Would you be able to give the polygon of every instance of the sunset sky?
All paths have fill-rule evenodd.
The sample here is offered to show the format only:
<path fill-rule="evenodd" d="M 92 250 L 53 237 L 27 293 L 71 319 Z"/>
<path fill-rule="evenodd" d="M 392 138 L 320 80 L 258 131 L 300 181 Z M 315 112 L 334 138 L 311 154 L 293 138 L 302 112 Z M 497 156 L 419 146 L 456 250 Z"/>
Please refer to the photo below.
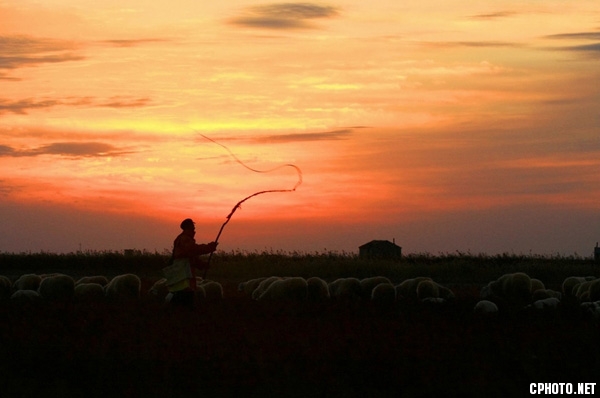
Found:
<path fill-rule="evenodd" d="M 245 165 L 261 171 L 292 163 L 302 171 L 302 182 L 294 192 L 269 193 L 249 199 L 233 216 L 220 238 L 220 250 L 329 251 L 357 252 L 359 246 L 373 239 L 395 240 L 405 253 L 444 253 L 448 252 L 589 255 L 600 238 L 600 4 L 597 0 L 463 1 L 427 0 L 416 2 L 339 0 L 312 2 L 113 0 L 0 1 L 0 252 L 71 252 L 79 250 L 170 249 L 184 217 L 196 220 L 198 242 L 212 241 L 236 202 L 261 190 L 291 190 L 300 180 L 295 168 L 285 167 L 259 174 L 243 167 L 222 147 L 206 139 L 204 135 L 228 147 Z"/>

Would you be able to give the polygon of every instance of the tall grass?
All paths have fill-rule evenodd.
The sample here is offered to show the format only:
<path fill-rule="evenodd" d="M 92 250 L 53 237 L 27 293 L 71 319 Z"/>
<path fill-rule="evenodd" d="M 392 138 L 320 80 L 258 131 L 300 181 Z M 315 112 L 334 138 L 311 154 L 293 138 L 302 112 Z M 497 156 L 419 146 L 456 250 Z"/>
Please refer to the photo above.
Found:
<path fill-rule="evenodd" d="M 362 278 L 377 275 L 386 276 L 396 283 L 408 278 L 419 276 L 428 276 L 441 283 L 452 284 L 484 284 L 497 278 L 504 273 L 523 272 L 550 285 L 560 284 L 564 278 L 574 275 L 599 275 L 600 264 L 588 259 L 575 256 L 548 256 L 507 254 L 493 255 L 462 253 L 443 253 L 435 255 L 427 253 L 409 254 L 397 260 L 374 259 L 362 258 L 353 253 L 325 252 L 304 253 L 296 252 L 266 251 L 260 252 L 233 251 L 229 252 L 218 252 L 213 255 L 207 277 L 211 279 L 239 281 L 269 275 L 310 277 L 317 276 L 329 281 L 341 277 L 353 277 Z M 141 276 L 158 278 L 162 276 L 161 269 L 167 264 L 170 254 L 167 250 L 161 253 L 141 251 L 132 253 L 107 252 L 79 252 L 63 254 L 43 253 L 0 253 L 0 274 L 18 275 L 24 273 L 42 273 L 61 272 L 73 275 L 103 274 L 109 276 L 127 272 L 135 273 Z"/>

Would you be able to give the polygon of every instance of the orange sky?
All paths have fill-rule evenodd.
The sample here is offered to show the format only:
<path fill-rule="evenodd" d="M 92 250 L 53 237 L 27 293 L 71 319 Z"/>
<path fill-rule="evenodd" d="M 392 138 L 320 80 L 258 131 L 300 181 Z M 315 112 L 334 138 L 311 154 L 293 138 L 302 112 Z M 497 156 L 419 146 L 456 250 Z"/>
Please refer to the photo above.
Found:
<path fill-rule="evenodd" d="M 414 5 L 387 1 L 261 2 L 133 1 L 0 1 L 0 217 L 0 252 L 147 249 L 169 249 L 182 218 L 191 217 L 198 221 L 198 241 L 212 241 L 234 204 L 256 191 L 293 188 L 299 178 L 291 167 L 260 175 L 243 168 L 221 147 L 201 137 L 205 134 L 225 145 L 250 167 L 264 170 L 291 163 L 302 169 L 303 182 L 295 192 L 264 194 L 248 200 L 227 225 L 219 244 L 222 250 L 356 251 L 358 246 L 373 239 L 394 239 L 408 252 L 558 253 L 588 255 L 600 237 L 600 7 L 596 1 L 488 2 L 425 0 Z"/>

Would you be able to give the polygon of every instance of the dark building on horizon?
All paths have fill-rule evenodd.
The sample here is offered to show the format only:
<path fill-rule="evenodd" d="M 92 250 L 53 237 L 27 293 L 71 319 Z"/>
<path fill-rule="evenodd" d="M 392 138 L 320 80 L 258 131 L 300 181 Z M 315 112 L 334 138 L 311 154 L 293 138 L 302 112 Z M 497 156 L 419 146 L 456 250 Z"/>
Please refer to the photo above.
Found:
<path fill-rule="evenodd" d="M 391 242 L 387 240 L 373 240 L 369 242 L 360 246 L 359 247 L 359 257 L 363 258 L 378 259 L 397 259 L 401 258 L 402 254 L 402 248 L 394 243 L 395 241 Z"/>

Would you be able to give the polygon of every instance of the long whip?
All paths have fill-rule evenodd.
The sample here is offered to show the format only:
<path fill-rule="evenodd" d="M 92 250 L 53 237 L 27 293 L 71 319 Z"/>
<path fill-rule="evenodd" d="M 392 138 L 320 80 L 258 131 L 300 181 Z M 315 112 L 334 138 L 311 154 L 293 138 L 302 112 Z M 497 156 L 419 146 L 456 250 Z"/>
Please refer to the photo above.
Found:
<path fill-rule="evenodd" d="M 204 138 L 222 147 L 233 157 L 235 161 L 251 171 L 259 173 L 266 173 L 274 171 L 284 167 L 291 167 L 295 169 L 298 176 L 298 180 L 292 189 L 281 189 L 265 190 L 254 193 L 246 197 L 237 203 L 226 217 L 226 221 L 222 224 L 214 242 L 218 242 L 221 235 L 225 227 L 229 222 L 234 213 L 240 208 L 242 204 L 253 197 L 267 193 L 273 193 L 294 192 L 302 183 L 302 171 L 296 165 L 290 164 L 286 164 L 267 170 L 259 170 L 249 167 L 238 158 L 228 147 L 202 134 L 199 134 Z M 203 278 L 205 280 L 212 256 L 214 252 L 211 252 L 207 260 L 207 264 L 204 273 Z"/>

